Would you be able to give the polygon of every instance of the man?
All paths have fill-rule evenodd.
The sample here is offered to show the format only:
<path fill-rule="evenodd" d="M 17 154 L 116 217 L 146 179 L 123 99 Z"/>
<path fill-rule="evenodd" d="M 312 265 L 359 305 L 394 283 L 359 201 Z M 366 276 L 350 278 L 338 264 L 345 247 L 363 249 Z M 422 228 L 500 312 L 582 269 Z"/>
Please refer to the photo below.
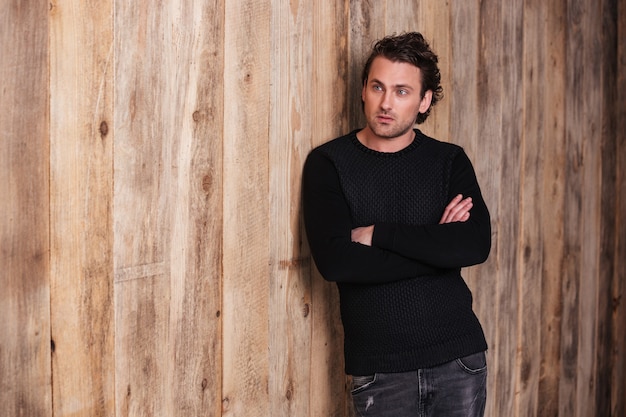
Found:
<path fill-rule="evenodd" d="M 432 107 L 442 96 L 437 57 L 419 32 L 385 37 L 376 43 L 363 71 L 362 97 L 366 126 L 322 145 L 312 151 L 306 160 L 303 176 L 303 202 L 305 225 L 313 258 L 322 276 L 338 285 L 344 336 L 345 370 L 353 379 L 352 398 L 360 416 L 483 416 L 486 396 L 486 342 L 481 326 L 472 309 L 472 295 L 460 274 L 461 268 L 486 261 L 491 245 L 490 218 L 470 161 L 461 147 L 429 138 L 413 126 L 426 120 Z"/>

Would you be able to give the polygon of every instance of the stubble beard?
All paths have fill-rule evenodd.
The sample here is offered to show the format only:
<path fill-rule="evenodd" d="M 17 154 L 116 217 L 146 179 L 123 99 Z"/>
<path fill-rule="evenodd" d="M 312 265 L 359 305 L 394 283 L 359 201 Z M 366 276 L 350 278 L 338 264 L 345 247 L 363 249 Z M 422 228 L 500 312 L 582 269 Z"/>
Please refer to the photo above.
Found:
<path fill-rule="evenodd" d="M 391 140 L 399 137 L 405 134 L 410 131 L 414 128 L 415 123 L 407 122 L 400 124 L 396 121 L 392 124 L 387 124 L 379 123 L 374 120 L 370 120 L 368 124 L 373 133 L 377 136 L 382 138 Z"/>

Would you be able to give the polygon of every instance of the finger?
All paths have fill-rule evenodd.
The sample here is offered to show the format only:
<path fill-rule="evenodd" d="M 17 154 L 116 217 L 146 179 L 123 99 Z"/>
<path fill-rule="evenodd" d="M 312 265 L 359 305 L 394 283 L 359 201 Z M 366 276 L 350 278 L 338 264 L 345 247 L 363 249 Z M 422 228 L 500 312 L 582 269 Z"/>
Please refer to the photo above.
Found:
<path fill-rule="evenodd" d="M 440 221 L 440 224 L 449 222 L 450 214 L 453 209 L 462 201 L 462 196 L 463 195 L 459 194 L 458 195 L 454 197 L 446 207 L 445 206 L 444 212 Z"/>
<path fill-rule="evenodd" d="M 458 202 L 453 206 L 451 206 L 449 211 L 446 214 L 445 218 L 445 222 L 449 222 L 456 221 L 466 212 L 471 208 L 472 202 L 471 198 L 468 197 Z"/>
<path fill-rule="evenodd" d="M 464 222 L 468 220 L 470 217 L 470 213 L 471 205 L 470 205 L 467 210 L 462 212 L 463 213 L 458 213 L 452 221 Z"/>
<path fill-rule="evenodd" d="M 468 220 L 465 218 L 469 216 L 469 212 L 473 206 L 471 199 L 466 199 L 458 205 L 452 210 L 454 211 L 449 217 L 451 222 Z"/>
<path fill-rule="evenodd" d="M 448 204 L 449 211 L 445 212 L 439 224 L 454 222 L 459 221 L 466 221 L 469 217 L 469 211 L 473 206 L 471 197 L 467 197 L 454 205 Z"/>

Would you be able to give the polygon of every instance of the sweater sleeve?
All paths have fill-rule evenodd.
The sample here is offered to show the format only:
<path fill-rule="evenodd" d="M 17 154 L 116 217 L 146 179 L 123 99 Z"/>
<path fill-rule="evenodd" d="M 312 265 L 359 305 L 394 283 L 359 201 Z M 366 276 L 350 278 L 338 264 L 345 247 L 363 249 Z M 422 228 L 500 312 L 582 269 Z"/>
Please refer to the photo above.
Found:
<path fill-rule="evenodd" d="M 473 167 L 465 152 L 461 151 L 455 158 L 452 164 L 448 201 L 458 194 L 472 198 L 473 206 L 470 212 L 470 217 L 468 221 L 443 224 L 433 224 L 413 226 L 388 223 L 375 223 L 372 245 L 404 256 L 442 268 L 459 268 L 482 263 L 487 259 L 491 246 L 491 235 L 490 216 L 479 187 Z"/>
<path fill-rule="evenodd" d="M 307 158 L 303 172 L 303 205 L 305 229 L 314 261 L 322 276 L 328 281 L 358 284 L 370 284 L 390 282 L 438 272 L 437 268 L 378 247 L 372 247 L 351 241 L 352 219 L 350 210 L 340 185 L 339 178 L 334 164 L 321 152 L 314 150 Z"/>

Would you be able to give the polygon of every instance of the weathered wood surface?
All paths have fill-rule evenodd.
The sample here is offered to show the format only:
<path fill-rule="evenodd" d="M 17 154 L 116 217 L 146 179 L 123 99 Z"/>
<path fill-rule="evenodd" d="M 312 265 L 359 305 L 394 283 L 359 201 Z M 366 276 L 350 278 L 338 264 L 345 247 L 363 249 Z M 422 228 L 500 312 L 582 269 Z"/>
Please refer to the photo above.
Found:
<path fill-rule="evenodd" d="M 51 97 L 50 156 L 51 304 L 51 335 L 55 347 L 52 358 L 54 415 L 109 416 L 114 414 L 114 349 L 112 255 L 112 208 L 113 90 L 113 60 L 110 0 L 88 2 L 70 1 L 55 4 L 50 11 L 50 93 Z"/>
<path fill-rule="evenodd" d="M 349 129 L 348 124 L 347 94 L 348 76 L 349 25 L 345 18 L 349 10 L 349 3 L 345 2 L 314 2 L 313 19 L 312 63 L 312 99 L 309 116 L 313 119 L 308 146 L 312 148 L 342 134 Z M 343 335 L 340 322 L 338 293 L 335 285 L 324 281 L 316 270 L 313 262 L 309 259 L 309 264 L 305 274 L 311 274 L 311 301 L 310 305 L 311 327 L 310 353 L 309 410 L 309 416 L 325 415 L 335 417 L 348 415 L 350 404 L 346 395 L 346 379 L 343 375 Z M 300 257 L 305 258 L 310 256 L 306 239 L 302 244 Z M 298 206 L 297 213 L 291 213 L 301 219 L 301 210 Z"/>
<path fill-rule="evenodd" d="M 154 415 L 218 415 L 221 409 L 221 292 L 222 226 L 222 86 L 214 80 L 223 75 L 223 4 L 191 1 L 177 4 L 130 3 L 119 1 L 115 3 L 114 28 L 115 82 L 114 157 L 114 242 L 115 292 L 116 416 Z"/>
<path fill-rule="evenodd" d="M 591 395 L 595 396 L 595 414 L 611 415 L 614 404 L 610 400 L 613 383 L 608 377 L 615 366 L 613 352 L 619 349 L 619 344 L 612 346 L 613 336 L 613 280 L 616 270 L 617 245 L 619 229 L 615 221 L 619 189 L 616 172 L 618 172 L 618 117 L 624 117 L 624 103 L 619 103 L 616 87 L 618 82 L 618 69 L 615 64 L 618 58 L 618 22 L 615 18 L 616 2 L 603 2 L 595 17 L 595 25 L 601 26 L 602 30 L 593 40 L 593 44 L 601 43 L 605 47 L 601 48 L 600 63 L 604 74 L 600 91 L 600 110 L 597 114 L 601 121 L 599 130 L 601 141 L 598 157 L 600 167 L 597 175 L 601 184 L 598 191 L 600 202 L 598 209 L 600 220 L 598 242 L 598 279 L 596 284 L 598 297 L 596 310 L 597 318 L 593 331 L 596 338 L 596 344 L 593 354 L 596 361 L 593 377 L 596 381 Z M 626 338 L 622 332 L 622 340 Z M 626 134 L 622 129 L 621 135 Z M 626 317 L 621 321 L 626 322 Z"/>
<path fill-rule="evenodd" d="M 599 210 L 601 184 L 600 171 L 602 91 L 598 84 L 597 74 L 603 67 L 597 48 L 602 30 L 601 22 L 598 18 L 598 7 L 568 2 L 566 16 L 568 24 L 568 34 L 565 48 L 567 60 L 565 102 L 566 131 L 565 182 L 564 238 L 565 250 L 563 299 L 562 354 L 562 371 L 560 389 L 560 412 L 564 415 L 581 416 L 592 415 L 602 407 L 595 397 L 595 390 L 598 382 L 594 375 L 597 365 L 596 349 L 599 341 L 595 332 L 598 320 L 603 320 L 597 314 L 599 275 L 598 256 L 601 218 Z"/>
<path fill-rule="evenodd" d="M 518 350 L 520 368 L 517 378 L 519 394 L 516 398 L 516 408 L 524 415 L 538 415 L 539 410 L 546 415 L 557 415 L 558 409 L 559 354 L 560 340 L 557 336 L 560 328 L 561 305 L 552 301 L 560 298 L 562 278 L 558 271 L 562 262 L 562 223 L 552 221 L 555 216 L 561 217 L 564 209 L 563 182 L 564 143 L 563 124 L 565 105 L 562 99 L 564 92 L 564 67 L 563 10 L 549 3 L 535 2 L 528 6 L 529 12 L 524 17 L 524 50 L 537 51 L 528 55 L 524 70 L 524 124 L 523 149 L 537 149 L 537 152 L 523 152 L 524 158 L 522 176 L 523 180 L 522 211 L 523 218 L 522 229 L 524 234 L 520 257 L 523 261 L 520 276 L 525 277 L 522 283 L 522 313 L 518 320 L 520 324 L 520 342 L 524 349 Z M 555 127 L 554 133 L 547 130 L 548 125 Z"/>
<path fill-rule="evenodd" d="M 451 75 L 445 100 L 451 100 L 450 121 L 450 141 L 462 145 L 472 160 L 492 217 L 492 250 L 488 263 L 464 270 L 464 276 L 473 292 L 476 311 L 483 324 L 489 347 L 490 369 L 488 383 L 490 388 L 497 386 L 502 393 L 487 404 L 487 415 L 506 415 L 513 409 L 517 363 L 516 350 L 519 345 L 518 322 L 520 285 L 510 277 L 519 274 L 520 192 L 521 149 L 520 116 L 522 96 L 518 86 L 521 82 L 521 17 L 513 3 L 487 2 L 455 2 L 452 7 L 451 52 Z M 494 321 L 502 324 L 493 327 Z M 459 67 L 456 62 L 466 62 Z"/>
<path fill-rule="evenodd" d="M 49 116 L 48 105 L 48 42 L 47 3 L 29 4 L 18 1 L 2 1 L 0 5 L 0 146 L 0 393 L 0 411 L 5 416 L 51 416 L 52 407 L 50 353 L 50 269 L 49 252 L 50 226 L 48 151 Z"/>
<path fill-rule="evenodd" d="M 612 311 L 612 331 L 609 343 L 612 349 L 611 360 L 611 377 L 604 376 L 611 384 L 610 400 L 612 416 L 626 415 L 626 402 L 623 397 L 626 390 L 626 335 L 626 262 L 626 221 L 624 217 L 626 213 L 626 152 L 626 39 L 626 0 L 619 0 L 617 7 L 617 30 L 616 61 L 617 80 L 615 86 L 615 132 L 616 180 L 615 195 L 616 201 L 614 218 L 615 224 L 615 250 L 613 262 L 614 267 L 612 283 L 611 305 Z"/>
<path fill-rule="evenodd" d="M 250 0 L 225 1 L 225 46 L 223 161 L 224 188 L 223 283 L 223 416 L 270 416 L 271 399 L 275 392 L 269 392 L 270 368 L 268 350 L 270 343 L 270 302 L 271 288 L 269 259 L 271 242 L 275 237 L 270 235 L 269 156 L 271 151 L 269 137 L 271 71 L 270 62 L 271 41 L 279 33 L 270 31 L 271 15 L 270 3 Z"/>
<path fill-rule="evenodd" d="M 299 215 L 300 182 L 303 163 L 310 146 L 310 138 L 313 120 L 308 114 L 313 107 L 314 70 L 312 66 L 313 22 L 313 2 L 273 2 L 271 13 L 271 27 L 273 32 L 270 55 L 270 80 L 269 158 L 268 162 L 269 182 L 269 237 L 269 279 L 269 390 L 270 405 L 268 415 L 310 415 L 309 384 L 311 377 L 311 301 L 310 260 L 303 250 L 304 237 Z"/>
<path fill-rule="evenodd" d="M 493 219 L 493 251 L 487 263 L 463 271 L 490 344 L 487 416 L 622 416 L 626 410 L 625 263 L 626 67 L 626 0 L 477 1 L 281 2 L 183 0 L 172 3 L 59 0 L 38 8 L 7 0 L 0 9 L 1 73 L 4 81 L 0 105 L 0 194 L 1 277 L 0 309 L 5 337 L 0 344 L 0 408 L 12 415 L 54 416 L 112 415 L 121 416 L 352 416 L 348 379 L 343 373 L 342 335 L 336 287 L 322 280 L 310 258 L 302 224 L 300 201 L 301 168 L 309 149 L 363 124 L 360 98 L 362 65 L 373 42 L 386 34 L 421 30 L 439 55 L 445 95 L 421 129 L 436 138 L 463 145 L 473 162 Z"/>

